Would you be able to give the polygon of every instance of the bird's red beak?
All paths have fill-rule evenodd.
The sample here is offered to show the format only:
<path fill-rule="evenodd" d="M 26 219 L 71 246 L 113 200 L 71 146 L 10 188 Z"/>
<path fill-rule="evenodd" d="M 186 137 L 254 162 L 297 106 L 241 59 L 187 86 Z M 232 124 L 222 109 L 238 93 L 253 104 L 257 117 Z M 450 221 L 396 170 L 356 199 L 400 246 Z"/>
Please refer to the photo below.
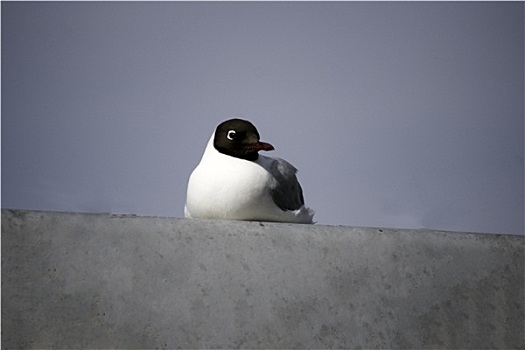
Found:
<path fill-rule="evenodd" d="M 270 151 L 274 150 L 274 148 L 271 144 L 259 141 L 259 142 L 256 143 L 249 146 L 255 151 L 259 151 L 261 150 L 266 151 Z"/>

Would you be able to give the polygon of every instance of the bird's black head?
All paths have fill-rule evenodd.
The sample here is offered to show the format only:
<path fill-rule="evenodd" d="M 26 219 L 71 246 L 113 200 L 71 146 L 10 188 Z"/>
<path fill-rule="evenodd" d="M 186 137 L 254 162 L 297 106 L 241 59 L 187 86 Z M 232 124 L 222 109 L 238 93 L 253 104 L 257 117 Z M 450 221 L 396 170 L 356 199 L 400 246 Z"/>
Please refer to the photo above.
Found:
<path fill-rule="evenodd" d="M 219 124 L 216 129 L 214 139 L 214 147 L 220 152 L 227 155 L 251 161 L 258 160 L 258 151 L 262 150 L 267 151 L 273 150 L 274 148 L 270 143 L 260 142 L 260 138 L 257 129 L 251 122 L 240 119 L 230 119 Z"/>

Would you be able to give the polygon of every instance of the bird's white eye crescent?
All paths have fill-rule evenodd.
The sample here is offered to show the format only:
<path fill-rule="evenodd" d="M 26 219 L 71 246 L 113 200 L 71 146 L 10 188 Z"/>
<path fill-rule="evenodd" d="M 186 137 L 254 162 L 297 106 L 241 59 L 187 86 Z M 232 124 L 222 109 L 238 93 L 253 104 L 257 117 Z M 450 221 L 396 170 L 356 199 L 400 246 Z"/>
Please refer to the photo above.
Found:
<path fill-rule="evenodd" d="M 227 134 L 227 138 L 230 140 L 234 140 L 234 139 L 236 135 L 236 131 L 234 130 L 229 130 Z"/>

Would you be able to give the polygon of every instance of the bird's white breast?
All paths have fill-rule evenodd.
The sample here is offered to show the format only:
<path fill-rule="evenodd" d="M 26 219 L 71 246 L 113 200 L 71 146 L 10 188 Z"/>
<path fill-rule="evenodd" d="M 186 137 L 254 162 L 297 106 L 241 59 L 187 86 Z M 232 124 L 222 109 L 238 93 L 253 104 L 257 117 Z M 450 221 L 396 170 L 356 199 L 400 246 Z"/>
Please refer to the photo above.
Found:
<path fill-rule="evenodd" d="M 186 208 L 187 214 L 192 217 L 220 218 L 231 219 L 245 219 L 250 216 L 257 207 L 266 203 L 269 199 L 268 187 L 267 185 L 270 180 L 270 174 L 262 167 L 256 163 L 222 154 L 214 149 L 213 144 L 209 144 L 200 162 L 191 175 L 188 185 Z"/>

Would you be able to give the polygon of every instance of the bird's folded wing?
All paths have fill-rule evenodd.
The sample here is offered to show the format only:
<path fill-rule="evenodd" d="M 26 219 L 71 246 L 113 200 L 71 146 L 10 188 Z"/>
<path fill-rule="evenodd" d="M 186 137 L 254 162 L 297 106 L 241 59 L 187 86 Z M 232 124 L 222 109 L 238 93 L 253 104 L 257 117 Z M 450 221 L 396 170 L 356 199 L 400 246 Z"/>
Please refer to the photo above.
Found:
<path fill-rule="evenodd" d="M 269 171 L 273 177 L 270 186 L 270 190 L 273 201 L 282 211 L 291 210 L 296 210 L 300 208 L 304 205 L 304 201 L 302 189 L 297 179 L 296 175 L 297 169 L 285 160 L 278 158 L 274 158 L 272 162 L 269 165 Z"/>

